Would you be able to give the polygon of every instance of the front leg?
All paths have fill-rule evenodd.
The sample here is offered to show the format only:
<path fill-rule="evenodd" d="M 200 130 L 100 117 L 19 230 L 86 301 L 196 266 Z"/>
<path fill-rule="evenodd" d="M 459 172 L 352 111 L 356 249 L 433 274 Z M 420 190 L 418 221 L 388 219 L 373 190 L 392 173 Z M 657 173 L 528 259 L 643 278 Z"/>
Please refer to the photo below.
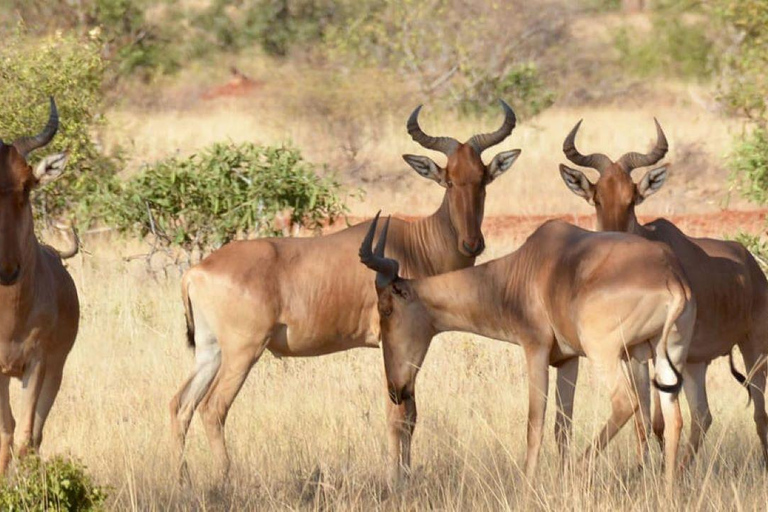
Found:
<path fill-rule="evenodd" d="M 9 392 L 10 377 L 4 375 L 0 375 L 0 477 L 5 473 L 10 463 L 15 426 L 15 421 L 11 410 Z"/>
<path fill-rule="evenodd" d="M 395 488 L 401 486 L 410 475 L 411 469 L 411 443 L 416 424 L 417 414 L 415 396 L 409 396 L 398 403 L 388 400 L 387 405 L 388 439 L 390 469 L 389 476 L 390 487 Z"/>
<path fill-rule="evenodd" d="M 525 469 L 527 479 L 532 479 L 535 474 L 542 442 L 543 436 L 548 390 L 549 348 L 532 347 L 526 351 L 529 385 L 529 405 L 527 439 L 527 451 Z"/>
<path fill-rule="evenodd" d="M 555 436 L 561 461 L 561 466 L 565 465 L 568 456 L 572 434 L 572 428 L 575 388 L 577 383 L 579 367 L 579 359 L 575 357 L 558 366 L 556 371 L 557 377 L 556 400 L 557 405 L 555 427 Z"/>
<path fill-rule="evenodd" d="M 45 362 L 39 359 L 34 359 L 25 370 L 22 380 L 22 396 L 21 398 L 23 410 L 20 418 L 20 428 L 19 457 L 24 457 L 33 447 L 33 438 L 35 423 L 36 410 L 42 387 L 45 376 Z"/>

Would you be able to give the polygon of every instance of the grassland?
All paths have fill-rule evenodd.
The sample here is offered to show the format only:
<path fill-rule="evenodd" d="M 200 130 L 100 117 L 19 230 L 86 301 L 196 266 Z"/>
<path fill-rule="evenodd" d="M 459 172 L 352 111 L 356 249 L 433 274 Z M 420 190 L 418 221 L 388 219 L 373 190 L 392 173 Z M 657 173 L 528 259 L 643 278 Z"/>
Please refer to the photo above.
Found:
<path fill-rule="evenodd" d="M 267 353 L 253 369 L 230 414 L 226 430 L 234 467 L 229 481 L 217 486 L 202 428 L 193 422 L 188 455 L 194 486 L 178 487 L 170 442 L 167 404 L 194 364 L 185 342 L 177 272 L 149 273 L 141 259 L 125 260 L 148 250 L 144 243 L 103 234 L 84 236 L 86 251 L 69 264 L 82 300 L 81 332 L 66 368 L 64 384 L 47 426 L 43 454 L 65 453 L 83 460 L 98 481 L 111 487 L 110 507 L 121 510 L 422 510 L 661 510 L 768 510 L 768 476 L 763 472 L 746 393 L 731 379 L 725 362 L 717 360 L 709 374 L 709 392 L 715 421 L 696 464 L 681 480 L 670 498 L 662 492 L 657 446 L 650 470 L 637 471 L 633 435 L 627 428 L 598 462 L 591 483 L 582 467 L 560 472 L 553 435 L 553 409 L 549 406 L 547 434 L 538 480 L 528 483 L 521 474 L 525 445 L 527 394 L 523 355 L 517 347 L 464 334 L 443 334 L 435 340 L 418 382 L 419 420 L 414 443 L 414 477 L 403 491 L 393 495 L 386 490 L 383 365 L 378 350 L 362 349 L 319 358 L 280 360 Z M 365 189 L 366 199 L 351 204 L 353 216 L 366 216 L 382 208 L 387 212 L 414 215 L 429 214 L 440 202 L 441 188 L 415 175 L 400 158 L 400 153 L 426 153 L 406 136 L 405 121 L 412 108 L 425 100 L 388 76 L 357 76 L 346 85 L 324 83 L 324 77 L 291 67 L 273 69 L 260 61 L 241 58 L 236 63 L 261 84 L 244 95 L 201 100 L 205 91 L 226 79 L 227 61 L 211 70 L 190 70 L 169 85 L 142 92 L 145 102 L 127 101 L 109 109 L 101 138 L 105 148 L 124 148 L 127 174 L 144 164 L 174 153 L 188 154 L 211 142 L 226 139 L 273 143 L 291 139 L 315 162 L 328 162 L 348 184 Z M 577 143 L 582 152 L 603 151 L 614 157 L 631 150 L 646 150 L 654 137 L 652 118 L 657 115 L 671 143 L 669 180 L 665 188 L 640 208 L 640 215 L 717 214 L 721 209 L 750 207 L 729 191 L 724 157 L 742 124 L 712 109 L 711 94 L 703 87 L 658 82 L 647 93 L 587 106 L 559 105 L 520 123 L 508 140 L 487 153 L 521 147 L 524 152 L 510 172 L 489 187 L 486 211 L 489 220 L 508 215 L 591 214 L 587 204 L 567 191 L 557 171 L 563 138 L 578 119 L 586 119 Z M 574 452 L 581 452 L 608 414 L 606 395 L 586 362 L 577 392 Z M 428 133 L 466 139 L 474 133 L 496 129 L 501 116 L 462 118 L 426 104 L 421 124 Z M 510 223 L 493 229 L 483 261 L 515 249 L 529 232 Z M 698 226 L 697 234 L 723 236 L 738 226 L 716 223 Z"/>

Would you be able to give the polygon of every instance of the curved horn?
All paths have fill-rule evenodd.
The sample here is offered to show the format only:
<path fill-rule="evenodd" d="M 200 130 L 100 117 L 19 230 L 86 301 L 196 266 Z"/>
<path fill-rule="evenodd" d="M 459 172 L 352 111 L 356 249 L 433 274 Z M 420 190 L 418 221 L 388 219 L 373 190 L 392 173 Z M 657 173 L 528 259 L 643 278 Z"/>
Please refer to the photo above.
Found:
<path fill-rule="evenodd" d="M 657 140 L 655 145 L 651 152 L 644 154 L 633 152 L 628 153 L 624 155 L 618 160 L 618 164 L 622 166 L 625 171 L 630 172 L 634 169 L 647 166 L 653 165 L 663 158 L 666 154 L 668 150 L 668 144 L 664 133 L 657 119 L 654 117 L 657 133 Z"/>
<path fill-rule="evenodd" d="M 407 131 L 415 141 L 425 148 L 439 151 L 449 157 L 455 151 L 459 144 L 456 139 L 449 137 L 433 137 L 424 133 L 420 127 L 418 120 L 419 113 L 423 105 L 419 105 L 411 114 L 407 122 Z"/>
<path fill-rule="evenodd" d="M 54 138 L 59 126 L 59 118 L 57 108 L 53 97 L 51 95 L 50 100 L 50 112 L 48 121 L 42 132 L 35 136 L 31 137 L 23 137 L 16 140 L 13 144 L 22 156 L 26 158 L 29 153 L 48 144 Z"/>
<path fill-rule="evenodd" d="M 600 153 L 596 153 L 588 155 L 581 154 L 575 147 L 575 138 L 583 119 L 581 119 L 573 128 L 564 141 L 563 146 L 563 151 L 567 158 L 573 163 L 580 166 L 592 168 L 601 173 L 613 162 L 605 155 Z"/>
<path fill-rule="evenodd" d="M 377 288 L 383 288 L 387 286 L 397 279 L 399 270 L 399 264 L 396 260 L 384 257 L 384 252 L 389 224 L 391 217 L 388 218 L 382 230 L 375 249 L 373 249 L 373 239 L 375 235 L 378 220 L 381 212 L 379 211 L 374 218 L 366 235 L 361 245 L 359 252 L 360 261 L 369 268 L 377 272 L 376 281 Z"/>
<path fill-rule="evenodd" d="M 501 127 L 495 132 L 475 135 L 470 138 L 467 143 L 471 145 L 479 155 L 486 149 L 499 143 L 509 136 L 516 125 L 516 116 L 513 110 L 504 100 L 498 99 L 504 111 L 505 117 Z"/>
<path fill-rule="evenodd" d="M 63 232 L 70 231 L 68 238 L 70 242 L 70 246 L 68 249 L 62 250 L 55 249 L 61 259 L 68 259 L 74 257 L 79 251 L 80 239 L 74 226 L 69 225 L 69 226 L 62 223 L 56 223 L 53 227 Z"/>

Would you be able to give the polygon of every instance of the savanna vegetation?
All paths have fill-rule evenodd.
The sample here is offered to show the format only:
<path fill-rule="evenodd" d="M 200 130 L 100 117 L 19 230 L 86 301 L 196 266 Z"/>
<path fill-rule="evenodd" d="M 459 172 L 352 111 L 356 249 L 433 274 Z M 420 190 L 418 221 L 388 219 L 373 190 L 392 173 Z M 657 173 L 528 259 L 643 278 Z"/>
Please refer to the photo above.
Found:
<path fill-rule="evenodd" d="M 0 4 L 0 136 L 7 141 L 39 129 L 47 116 L 47 96 L 55 96 L 63 122 L 49 151 L 69 151 L 67 174 L 33 195 L 39 231 L 56 219 L 67 218 L 79 225 L 85 251 L 70 266 L 83 304 L 80 336 L 66 368 L 64 386 L 47 427 L 42 457 L 16 464 L 15 473 L 0 489 L 0 503 L 13 510 L 76 509 L 188 510 L 293 509 L 558 509 L 569 508 L 762 509 L 768 497 L 745 395 L 720 362 L 709 375 L 715 422 L 702 454 L 671 500 L 663 495 L 659 470 L 634 472 L 633 437 L 625 432 L 599 465 L 596 479 L 587 482 L 576 471 L 561 478 L 552 437 L 547 436 L 541 482 L 527 483 L 520 473 L 525 435 L 525 369 L 520 351 L 466 335 L 443 335 L 428 359 L 420 383 L 420 423 L 415 440 L 415 473 L 409 488 L 397 496 L 384 486 L 385 437 L 381 358 L 377 350 L 358 350 L 317 359 L 282 360 L 266 355 L 254 369 L 228 421 L 228 440 L 235 467 L 230 483 L 215 488 L 202 429 L 194 428 L 189 456 L 195 486 L 177 487 L 168 433 L 167 403 L 194 362 L 185 347 L 177 271 L 229 240 L 302 231 L 302 236 L 383 210 L 404 215 L 427 214 L 436 208 L 442 191 L 407 169 L 399 154 L 422 151 L 410 142 L 404 123 L 412 108 L 423 102 L 422 125 L 429 134 L 463 137 L 497 128 L 499 96 L 515 107 L 520 123 L 502 149 L 522 147 L 520 162 L 488 192 L 485 259 L 508 253 L 531 231 L 519 216 L 590 214 L 564 187 L 557 173 L 563 137 L 579 118 L 585 119 L 578 143 L 585 152 L 645 150 L 654 135 L 652 118 L 657 115 L 671 141 L 669 184 L 638 213 L 676 217 L 692 235 L 738 237 L 758 254 L 767 252 L 762 221 L 741 224 L 720 210 L 765 208 L 768 200 L 768 3 L 757 0 L 656 0 L 638 12 L 619 1 L 289 0 L 11 0 Z M 587 376 L 577 391 L 576 449 L 580 451 L 606 415 L 605 400 L 591 397 L 598 382 Z"/>

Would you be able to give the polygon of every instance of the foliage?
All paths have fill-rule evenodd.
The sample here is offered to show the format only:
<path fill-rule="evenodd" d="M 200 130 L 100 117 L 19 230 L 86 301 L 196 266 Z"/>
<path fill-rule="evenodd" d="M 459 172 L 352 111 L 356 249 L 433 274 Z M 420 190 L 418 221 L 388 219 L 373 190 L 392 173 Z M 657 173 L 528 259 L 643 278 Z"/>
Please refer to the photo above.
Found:
<path fill-rule="evenodd" d="M 514 105 L 515 111 L 520 117 L 534 116 L 554 104 L 555 96 L 554 92 L 548 88 L 541 77 L 537 67 L 534 63 L 524 63 L 514 66 L 506 75 L 500 76 L 486 75 L 482 77 L 471 91 L 467 91 L 468 95 L 460 104 L 461 109 L 466 113 L 483 111 L 490 106 L 495 107 L 495 98 L 501 98 Z"/>
<path fill-rule="evenodd" d="M 330 20 L 335 9 L 334 2 L 327 0 L 258 0 L 251 2 L 244 2 L 240 0 L 213 0 L 209 6 L 201 12 L 191 17 L 191 24 L 202 32 L 202 36 L 193 42 L 195 55 L 202 55 L 214 48 L 226 51 L 239 51 L 257 43 L 268 55 L 285 56 L 293 46 L 303 43 L 313 42 L 321 39 L 323 28 Z"/>
<path fill-rule="evenodd" d="M 107 222 L 123 231 L 131 231 L 143 236 L 155 234 L 162 245 L 180 247 L 186 251 L 214 248 L 244 234 L 277 235 L 281 233 L 274 223 L 275 217 L 289 209 L 291 221 L 314 229 L 346 212 L 340 183 L 331 177 L 320 177 L 312 164 L 305 161 L 298 150 L 289 146 L 274 147 L 251 144 L 217 143 L 188 158 L 173 157 L 150 166 L 124 184 L 112 200 Z"/>
<path fill-rule="evenodd" d="M 744 245 L 753 255 L 764 273 L 768 272 L 768 242 L 763 239 L 759 236 L 744 232 L 739 232 L 731 239 Z"/>
<path fill-rule="evenodd" d="M 171 40 L 179 39 L 174 29 L 179 29 L 179 23 L 150 23 L 147 18 L 148 9 L 158 4 L 149 0 L 81 0 L 74 2 L 67 0 L 11 0 L 11 6 L 15 14 L 29 27 L 39 35 L 49 35 L 62 30 L 71 35 L 82 37 L 89 33 L 100 44 L 102 57 L 110 64 L 109 70 L 112 79 L 135 75 L 146 81 L 158 74 L 173 72 L 179 67 L 179 56 L 177 46 L 169 44 Z M 165 2 L 165 20 L 179 17 L 171 2 Z"/>
<path fill-rule="evenodd" d="M 535 100 L 534 112 L 549 105 L 553 94 L 547 90 L 544 81 L 545 74 L 537 64 L 547 50 L 560 45 L 568 33 L 566 11 L 553 2 L 464 2 L 457 0 L 343 0 L 338 2 L 337 22 L 326 28 L 323 40 L 330 59 L 345 66 L 369 66 L 390 68 L 415 81 L 425 95 L 439 95 L 469 112 L 484 106 L 496 109 L 495 99 L 501 95 L 511 100 Z M 525 92 L 511 92 L 520 85 Z"/>
<path fill-rule="evenodd" d="M 707 32 L 708 22 L 705 17 L 686 19 L 678 11 L 682 10 L 677 3 L 673 6 L 661 7 L 653 14 L 653 30 L 647 34 L 639 34 L 627 27 L 620 28 L 614 36 L 614 44 L 619 54 L 619 61 L 626 70 L 641 77 L 659 76 L 674 76 L 689 79 L 704 79 L 710 77 L 715 65 L 712 58 L 714 42 Z"/>
<path fill-rule="evenodd" d="M 730 156 L 732 171 L 731 178 L 737 189 L 745 197 L 760 204 L 768 204 L 768 132 L 762 128 L 756 128 L 752 133 L 744 136 L 737 141 L 734 149 Z"/>
<path fill-rule="evenodd" d="M 768 128 L 768 3 L 762 0 L 715 0 L 715 10 L 725 25 L 727 38 L 722 44 L 723 62 L 722 80 L 720 85 L 722 102 L 733 111 L 744 116 L 757 123 L 763 128 Z"/>
<path fill-rule="evenodd" d="M 69 154 L 68 168 L 64 176 L 51 185 L 36 191 L 34 195 L 36 211 L 58 216 L 69 208 L 75 207 L 81 214 L 86 214 L 94 190 L 104 186 L 115 171 L 113 162 L 100 154 L 91 130 L 101 121 L 98 116 L 101 100 L 101 89 L 104 67 L 98 43 L 91 39 L 82 40 L 71 36 L 59 35 L 33 39 L 21 30 L 13 37 L 6 39 L 0 50 L 0 97 L 4 98 L 0 106 L 0 135 L 8 141 L 20 136 L 38 133 L 46 123 L 49 111 L 48 96 L 54 96 L 60 113 L 60 127 L 56 137 L 47 147 L 30 155 L 31 164 L 45 154 L 67 150 Z"/>
<path fill-rule="evenodd" d="M 28 456 L 18 462 L 16 473 L 12 479 L 0 482 L 0 509 L 8 511 L 44 511 L 49 510 L 80 511 L 103 510 L 107 496 L 106 489 L 95 484 L 92 478 L 81 463 L 58 456 L 44 462 L 38 456 Z"/>

